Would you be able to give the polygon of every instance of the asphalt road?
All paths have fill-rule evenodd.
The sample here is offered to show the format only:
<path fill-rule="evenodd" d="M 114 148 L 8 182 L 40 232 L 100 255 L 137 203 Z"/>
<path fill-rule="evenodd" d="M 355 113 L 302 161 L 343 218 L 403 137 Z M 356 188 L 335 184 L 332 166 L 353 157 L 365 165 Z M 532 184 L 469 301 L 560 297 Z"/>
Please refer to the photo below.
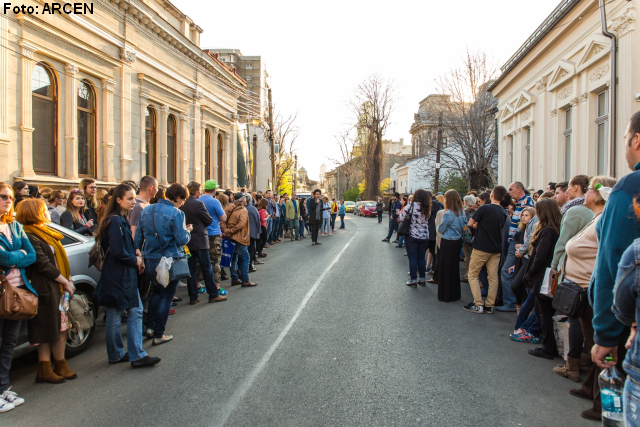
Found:
<path fill-rule="evenodd" d="M 11 377 L 13 388 L 26 399 L 26 404 L 0 416 L 1 426 L 321 426 L 595 426 L 599 424 L 579 418 L 580 411 L 589 407 L 589 402 L 570 396 L 568 390 L 577 385 L 552 373 L 551 369 L 560 360 L 548 361 L 527 355 L 530 345 L 509 341 L 515 313 L 473 314 L 462 311 L 462 305 L 472 300 L 467 284 L 463 284 L 463 300 L 453 303 L 438 303 L 436 285 L 414 289 L 406 286 L 408 266 L 404 251 L 381 241 L 387 230 L 387 222 L 347 215 L 347 229 L 319 239 L 324 245 L 312 248 L 310 238 L 299 242 L 285 241 L 267 250 L 266 263 L 250 277 L 260 285 L 256 288 L 230 287 L 227 303 L 188 305 L 185 287 L 177 291 L 185 299 L 169 319 L 167 331 L 175 340 L 155 348 L 145 339 L 146 351 L 163 359 L 153 368 L 131 370 L 128 364 L 108 365 L 101 316 L 91 348 L 68 363 L 80 376 L 61 385 L 35 384 L 37 357 L 32 353 L 14 361 Z"/>

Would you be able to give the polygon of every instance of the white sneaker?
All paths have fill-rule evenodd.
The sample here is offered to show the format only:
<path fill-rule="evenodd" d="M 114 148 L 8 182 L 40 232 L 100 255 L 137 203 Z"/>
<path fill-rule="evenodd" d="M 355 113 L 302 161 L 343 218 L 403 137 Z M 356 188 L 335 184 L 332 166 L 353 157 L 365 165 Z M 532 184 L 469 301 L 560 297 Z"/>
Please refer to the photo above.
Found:
<path fill-rule="evenodd" d="M 10 391 L 10 388 L 4 392 L 0 397 L 0 399 L 1 399 L 10 404 L 11 404 L 15 407 L 22 405 L 25 401 L 23 398 L 19 397 L 17 393 L 12 391 Z"/>
<path fill-rule="evenodd" d="M 9 411 L 15 408 L 15 405 L 6 401 L 2 399 L 0 399 L 0 413 Z"/>

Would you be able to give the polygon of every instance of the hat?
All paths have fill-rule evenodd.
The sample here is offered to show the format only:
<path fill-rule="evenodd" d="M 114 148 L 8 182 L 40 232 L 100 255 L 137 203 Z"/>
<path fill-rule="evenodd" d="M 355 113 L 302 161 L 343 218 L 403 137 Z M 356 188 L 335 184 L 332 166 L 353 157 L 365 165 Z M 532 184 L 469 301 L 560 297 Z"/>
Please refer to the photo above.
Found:
<path fill-rule="evenodd" d="M 204 185 L 204 189 L 207 190 L 215 190 L 217 187 L 218 189 L 217 183 L 215 180 L 207 180 Z"/>
<path fill-rule="evenodd" d="M 245 196 L 245 194 L 241 192 L 237 192 L 239 193 L 235 193 L 234 198 L 235 202 L 236 201 L 242 200 Z"/>

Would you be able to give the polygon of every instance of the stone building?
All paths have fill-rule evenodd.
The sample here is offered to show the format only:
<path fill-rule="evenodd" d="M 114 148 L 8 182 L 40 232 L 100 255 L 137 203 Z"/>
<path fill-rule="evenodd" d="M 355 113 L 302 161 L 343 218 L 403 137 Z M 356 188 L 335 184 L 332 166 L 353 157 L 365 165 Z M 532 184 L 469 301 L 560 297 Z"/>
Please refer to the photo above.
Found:
<path fill-rule="evenodd" d="M 428 152 L 436 147 L 437 143 L 437 134 L 439 126 L 439 113 L 443 108 L 438 106 L 439 102 L 448 100 L 450 96 L 435 94 L 431 94 L 419 102 L 419 107 L 418 111 L 414 116 L 414 120 L 409 131 L 412 137 L 411 144 L 411 155 L 414 157 L 421 157 L 426 156 Z M 447 145 L 446 130 L 443 137 L 442 148 Z"/>
<path fill-rule="evenodd" d="M 640 33 L 636 32 L 636 9 L 640 4 L 638 0 L 607 3 L 607 29 L 617 37 L 618 51 L 617 120 L 613 123 L 610 119 L 612 74 L 610 56 L 610 40 L 602 32 L 598 1 L 563 0 L 558 6 L 502 68 L 502 73 L 489 89 L 499 100 L 499 181 L 504 185 L 517 179 L 530 188 L 545 188 L 548 182 L 568 180 L 576 174 L 622 176 L 629 172 L 621 145 L 630 116 L 640 109 L 640 77 L 638 73 L 640 58 L 637 48 L 640 44 Z M 615 126 L 616 140 L 610 141 L 610 126 Z"/>
<path fill-rule="evenodd" d="M 238 153 L 247 153 L 246 134 L 237 123 L 238 100 L 247 90 L 246 82 L 217 59 L 200 48 L 200 35 L 203 30 L 167 0 L 94 0 L 91 14 L 0 14 L 0 156 L 0 180 L 11 183 L 14 179 L 60 188 L 74 188 L 82 177 L 95 177 L 103 187 L 126 179 L 139 180 L 144 174 L 155 175 L 162 184 L 214 178 L 224 187 L 237 188 Z M 25 0 L 26 6 L 42 6 L 41 2 Z"/>

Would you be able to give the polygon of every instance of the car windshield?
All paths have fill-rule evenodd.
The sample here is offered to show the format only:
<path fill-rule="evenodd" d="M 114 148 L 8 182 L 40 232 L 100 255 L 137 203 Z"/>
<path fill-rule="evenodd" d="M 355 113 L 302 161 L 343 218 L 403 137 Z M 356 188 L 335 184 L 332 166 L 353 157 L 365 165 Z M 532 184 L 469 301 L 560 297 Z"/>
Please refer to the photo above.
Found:
<path fill-rule="evenodd" d="M 349 201 L 345 202 L 345 205 L 350 206 L 356 205 L 355 204 L 355 202 Z"/>
<path fill-rule="evenodd" d="M 375 207 L 376 205 L 376 203 L 374 202 L 365 202 L 364 205 L 366 207 Z"/>

